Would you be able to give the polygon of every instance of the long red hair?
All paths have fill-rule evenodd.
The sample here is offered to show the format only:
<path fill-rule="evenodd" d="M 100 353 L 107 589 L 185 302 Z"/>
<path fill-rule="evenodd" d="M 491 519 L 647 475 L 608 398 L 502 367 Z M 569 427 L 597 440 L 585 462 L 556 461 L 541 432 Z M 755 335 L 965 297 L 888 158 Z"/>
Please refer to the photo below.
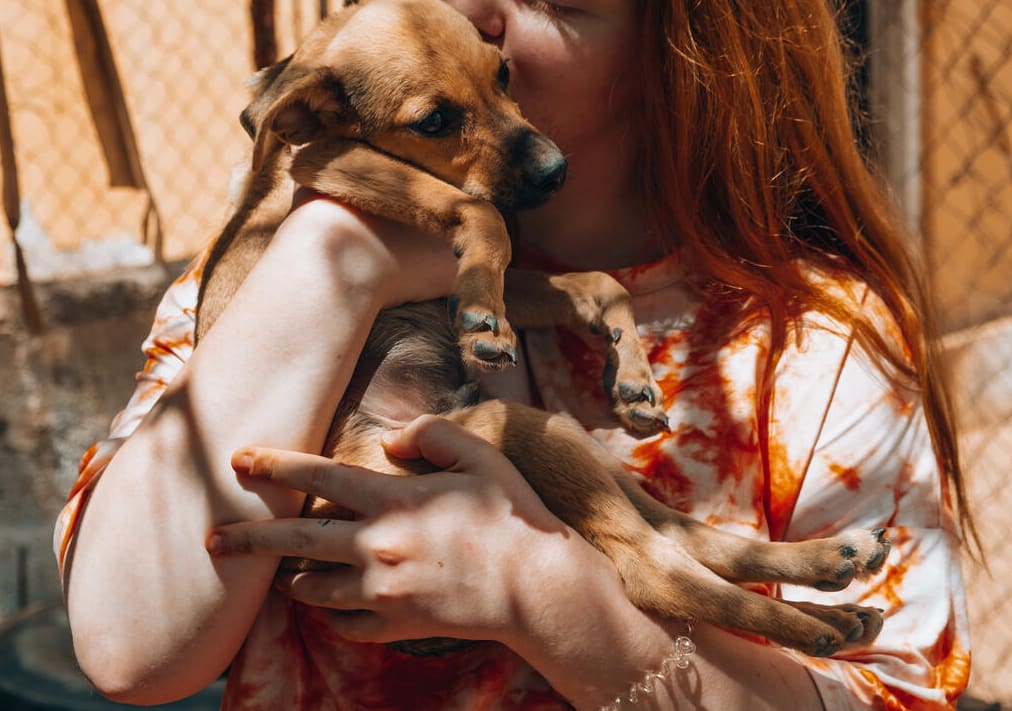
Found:
<path fill-rule="evenodd" d="M 883 370 L 897 387 L 920 391 L 937 458 L 954 497 L 962 530 L 977 538 L 966 500 L 951 403 L 936 346 L 934 323 L 921 269 L 909 253 L 910 237 L 881 182 L 866 162 L 854 138 L 855 114 L 849 89 L 849 56 L 828 0 L 641 0 L 644 66 L 643 133 L 651 140 L 643 160 L 644 190 L 655 235 L 671 235 L 695 272 L 705 276 L 708 298 L 728 298 L 762 306 L 771 320 L 772 344 L 760 393 L 760 438 L 767 438 L 774 372 L 795 317 L 813 308 L 854 326 L 857 343 L 880 357 Z M 854 302 L 836 297 L 811 277 L 811 266 L 824 273 L 856 278 L 868 284 L 889 309 L 903 337 L 902 344 L 886 339 Z"/>

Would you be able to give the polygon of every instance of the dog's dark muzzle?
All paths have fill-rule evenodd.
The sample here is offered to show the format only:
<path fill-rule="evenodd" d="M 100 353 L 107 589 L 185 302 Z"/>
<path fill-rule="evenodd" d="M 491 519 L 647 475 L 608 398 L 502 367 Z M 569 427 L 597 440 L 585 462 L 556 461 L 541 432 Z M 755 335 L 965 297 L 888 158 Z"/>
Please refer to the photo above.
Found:
<path fill-rule="evenodd" d="M 512 147 L 511 157 L 520 168 L 519 179 L 508 208 L 515 210 L 531 209 L 544 204 L 565 182 L 567 167 L 567 161 L 557 146 L 549 139 L 533 131 L 525 130 L 519 134 Z"/>

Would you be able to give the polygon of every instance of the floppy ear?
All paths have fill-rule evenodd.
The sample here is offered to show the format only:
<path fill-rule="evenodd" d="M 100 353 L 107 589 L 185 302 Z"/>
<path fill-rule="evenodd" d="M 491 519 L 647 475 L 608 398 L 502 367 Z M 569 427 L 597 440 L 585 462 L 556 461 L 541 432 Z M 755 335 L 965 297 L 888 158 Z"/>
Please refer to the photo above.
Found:
<path fill-rule="evenodd" d="M 254 140 L 252 171 L 259 171 L 268 156 L 285 145 L 301 145 L 316 137 L 326 128 L 334 128 L 345 119 L 346 102 L 341 84 L 329 70 L 301 70 L 296 66 L 290 66 L 292 57 L 288 57 L 281 62 L 257 73 L 251 81 L 255 98 L 241 114 L 241 123 Z"/>
<path fill-rule="evenodd" d="M 291 62 L 293 54 L 275 64 L 261 69 L 252 75 L 246 83 L 253 95 L 253 101 L 240 113 L 240 123 L 251 139 L 255 137 L 260 121 L 266 109 L 275 98 L 276 90 L 275 84 L 282 73 Z"/>

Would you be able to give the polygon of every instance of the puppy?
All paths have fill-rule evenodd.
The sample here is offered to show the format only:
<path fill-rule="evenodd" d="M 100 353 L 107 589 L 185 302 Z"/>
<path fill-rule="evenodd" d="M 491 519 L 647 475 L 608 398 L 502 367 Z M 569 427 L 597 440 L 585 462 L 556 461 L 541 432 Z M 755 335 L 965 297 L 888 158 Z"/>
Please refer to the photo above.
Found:
<path fill-rule="evenodd" d="M 638 342 L 628 294 L 604 274 L 547 275 L 506 272 L 511 249 L 503 214 L 538 206 L 562 185 L 567 165 L 558 148 L 529 124 L 506 94 L 510 71 L 504 59 L 463 17 L 438 0 L 362 0 L 324 21 L 292 56 L 255 77 L 254 98 L 241 119 L 254 141 L 250 177 L 237 211 L 215 243 L 204 272 L 197 317 L 197 341 L 207 332 L 271 238 L 282 217 L 294 182 L 380 216 L 415 225 L 450 240 L 460 263 L 451 298 L 381 312 L 332 424 L 324 454 L 338 460 L 393 474 L 425 474 L 424 463 L 391 460 L 376 444 L 382 430 L 423 412 L 443 415 L 499 447 L 529 481 L 550 510 L 614 560 L 632 602 L 648 612 L 745 630 L 818 657 L 865 646 L 878 634 L 883 621 L 877 609 L 787 602 L 748 592 L 734 582 L 793 583 L 836 591 L 880 568 L 890 548 L 881 531 L 851 531 L 834 538 L 795 543 L 768 543 L 737 537 L 702 524 L 653 500 L 572 418 L 505 401 L 478 402 L 474 374 L 511 366 L 517 361 L 513 327 L 568 326 L 598 343 L 608 356 L 603 383 L 623 427 L 641 437 L 667 428 L 662 397 Z M 340 515 L 328 501 L 309 500 L 303 515 L 326 517 Z M 400 411 L 391 416 L 390 402 L 398 402 Z"/>

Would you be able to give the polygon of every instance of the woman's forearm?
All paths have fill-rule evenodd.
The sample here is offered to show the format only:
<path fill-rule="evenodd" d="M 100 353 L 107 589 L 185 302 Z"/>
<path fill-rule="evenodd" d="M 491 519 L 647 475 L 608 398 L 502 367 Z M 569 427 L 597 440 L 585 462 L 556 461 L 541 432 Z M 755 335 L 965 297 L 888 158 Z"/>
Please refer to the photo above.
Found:
<path fill-rule="evenodd" d="M 246 557 L 233 560 L 211 560 L 203 544 L 210 527 L 225 522 L 298 515 L 302 496 L 276 487 L 241 488 L 230 465 L 230 454 L 238 447 L 254 444 L 317 452 L 380 304 L 370 286 L 378 265 L 368 232 L 350 213 L 335 222 L 334 206 L 323 206 L 326 215 L 315 215 L 312 208 L 288 222 L 152 413 L 115 456 L 92 493 L 75 538 L 67 568 L 66 593 L 76 650 L 82 667 L 102 691 L 120 699 L 141 702 L 163 701 L 195 692 L 214 679 L 234 656 L 255 616 L 274 573 L 277 560 Z"/>
<path fill-rule="evenodd" d="M 688 632 L 684 621 L 659 621 L 638 610 L 629 601 L 612 566 L 581 540 L 559 540 L 553 544 L 571 549 L 565 557 L 545 556 L 531 573 L 529 614 L 523 614 L 515 635 L 504 640 L 580 710 L 594 710 L 628 694 L 633 684 L 642 680 L 647 673 L 658 673 L 672 653 L 672 638 Z M 638 704 L 622 706 L 655 711 L 704 708 L 757 711 L 789 710 L 820 711 L 823 707 L 817 690 L 806 668 L 775 648 L 760 646 L 718 628 L 697 624 L 690 635 L 696 647 L 688 669 L 667 674 L 651 695 L 643 696 Z M 517 596 L 522 611 L 527 597 L 522 590 Z"/>

